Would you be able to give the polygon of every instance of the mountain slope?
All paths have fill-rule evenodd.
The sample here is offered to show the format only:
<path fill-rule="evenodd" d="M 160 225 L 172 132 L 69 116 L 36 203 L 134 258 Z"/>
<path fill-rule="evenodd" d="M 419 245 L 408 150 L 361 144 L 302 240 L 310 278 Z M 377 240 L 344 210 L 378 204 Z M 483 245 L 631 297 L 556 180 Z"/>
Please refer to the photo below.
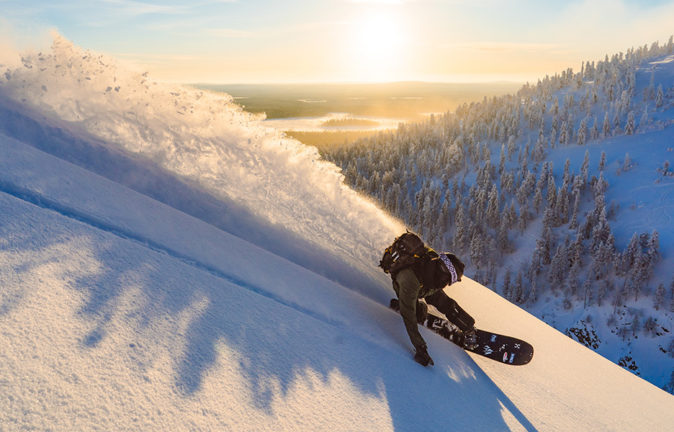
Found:
<path fill-rule="evenodd" d="M 528 367 L 510 367 L 469 355 L 435 335 L 425 332 L 437 365 L 428 370 L 413 363 L 400 318 L 384 306 L 155 201 L 15 141 L 2 138 L 2 176 L 0 221 L 3 288 L 0 306 L 2 350 L 2 423 L 12 430 L 36 428 L 126 429 L 207 428 L 235 430 L 447 430 L 633 430 L 638 429 L 665 430 L 674 420 L 674 398 L 603 359 L 469 279 L 449 291 L 474 314 L 481 326 L 519 335 L 536 345 L 536 357 Z"/>

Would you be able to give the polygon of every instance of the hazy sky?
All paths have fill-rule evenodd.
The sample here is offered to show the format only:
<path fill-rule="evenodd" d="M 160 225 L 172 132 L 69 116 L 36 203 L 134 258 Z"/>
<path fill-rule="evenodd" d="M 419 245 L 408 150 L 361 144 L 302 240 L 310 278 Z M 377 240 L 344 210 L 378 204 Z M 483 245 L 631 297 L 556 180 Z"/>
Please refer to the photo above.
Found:
<path fill-rule="evenodd" d="M 48 31 L 56 30 L 77 45 L 133 62 L 148 70 L 155 79 L 176 81 L 233 83 L 420 80 L 437 81 L 533 80 L 572 67 L 577 70 L 583 60 L 596 60 L 632 47 L 659 41 L 663 44 L 674 32 L 674 0 L 220 0 L 164 1 L 144 0 L 0 0 L 0 33 L 4 43 L 23 48 L 46 43 Z"/>

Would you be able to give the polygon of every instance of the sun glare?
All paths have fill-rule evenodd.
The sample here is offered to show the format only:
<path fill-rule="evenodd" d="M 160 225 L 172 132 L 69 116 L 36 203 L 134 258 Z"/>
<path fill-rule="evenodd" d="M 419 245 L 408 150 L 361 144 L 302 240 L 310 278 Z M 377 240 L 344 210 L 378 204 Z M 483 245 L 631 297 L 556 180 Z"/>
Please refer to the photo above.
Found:
<path fill-rule="evenodd" d="M 361 81 L 391 81 L 399 78 L 401 72 L 404 43 L 403 30 L 394 17 L 382 14 L 365 17 L 356 21 L 353 25 L 349 46 L 349 58 L 352 74 L 355 79 Z"/>

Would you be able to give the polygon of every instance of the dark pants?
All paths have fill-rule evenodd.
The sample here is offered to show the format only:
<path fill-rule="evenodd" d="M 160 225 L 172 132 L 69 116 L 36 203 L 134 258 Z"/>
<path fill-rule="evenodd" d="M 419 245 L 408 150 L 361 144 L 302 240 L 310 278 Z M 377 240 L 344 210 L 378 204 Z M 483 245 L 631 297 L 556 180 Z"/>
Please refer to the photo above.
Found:
<path fill-rule="evenodd" d="M 458 327 L 463 331 L 471 329 L 475 325 L 475 320 L 464 310 L 459 306 L 457 302 L 448 296 L 442 289 L 426 297 L 425 298 L 426 302 L 432 305 L 447 317 L 447 319 Z"/>
<path fill-rule="evenodd" d="M 410 339 L 415 348 L 427 345 L 418 330 L 418 326 L 416 310 L 421 288 L 421 284 L 410 267 L 398 272 L 393 279 L 393 287 L 400 301 L 400 312 Z M 445 294 L 443 290 L 440 290 L 424 297 L 427 303 L 431 304 L 447 317 L 447 319 L 457 326 L 463 331 L 468 330 L 474 326 L 474 319 L 469 315 L 452 299 Z"/>

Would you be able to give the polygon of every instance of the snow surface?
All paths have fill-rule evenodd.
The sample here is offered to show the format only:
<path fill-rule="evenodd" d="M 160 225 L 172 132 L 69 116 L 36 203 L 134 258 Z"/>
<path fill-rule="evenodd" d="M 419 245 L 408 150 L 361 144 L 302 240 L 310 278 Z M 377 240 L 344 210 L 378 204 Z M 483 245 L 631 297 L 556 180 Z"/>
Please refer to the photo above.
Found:
<path fill-rule="evenodd" d="M 342 185 L 338 171 L 298 143 L 276 136 L 220 97 L 147 81 L 151 96 L 139 88 L 116 101 L 115 81 L 131 86 L 143 79 L 57 38 L 53 52 L 24 59 L 24 69 L 9 71 L 0 82 L 0 344 L 0 430 L 450 430 L 670 430 L 674 422 L 674 397 L 606 360 L 468 278 L 447 291 L 475 316 L 480 327 L 518 336 L 535 345 L 535 357 L 527 367 L 507 366 L 471 355 L 422 328 L 436 365 L 430 369 L 415 364 L 400 317 L 385 306 L 392 292 L 388 278 L 375 267 L 381 248 L 403 229 L 400 224 Z M 184 119 L 175 111 L 176 92 L 196 107 L 201 119 Z M 98 78 L 88 68 L 100 62 L 103 70 Z M 303 246 L 284 248 L 287 241 Z"/>

